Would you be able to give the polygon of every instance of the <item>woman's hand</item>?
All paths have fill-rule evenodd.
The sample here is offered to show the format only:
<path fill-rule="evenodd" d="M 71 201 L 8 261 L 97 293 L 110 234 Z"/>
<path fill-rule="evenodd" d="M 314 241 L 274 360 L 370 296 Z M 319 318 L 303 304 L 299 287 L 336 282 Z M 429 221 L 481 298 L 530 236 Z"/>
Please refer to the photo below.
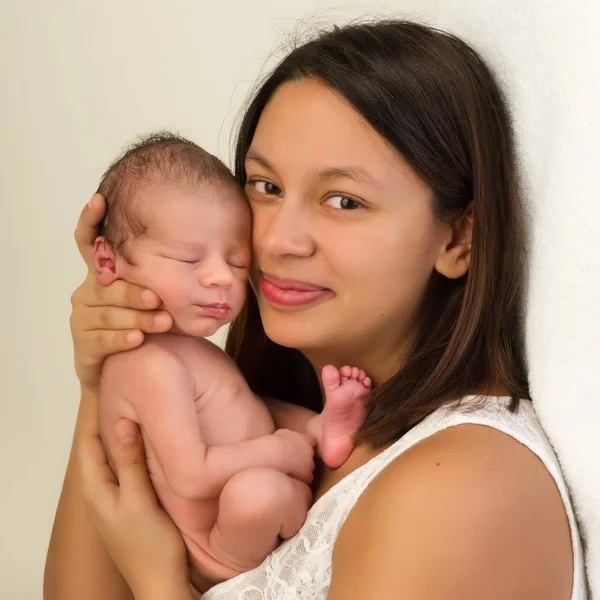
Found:
<path fill-rule="evenodd" d="M 168 331 L 172 325 L 172 318 L 167 312 L 156 310 L 161 302 L 155 293 L 122 280 L 116 281 L 109 286 L 103 287 L 96 280 L 94 265 L 94 242 L 98 234 L 98 226 L 105 214 L 106 204 L 102 196 L 96 193 L 81 213 L 75 233 L 75 238 L 80 252 L 88 267 L 87 277 L 72 295 L 72 312 L 70 321 L 74 347 L 76 373 L 84 390 L 97 393 L 103 361 L 110 354 L 135 348 L 143 342 L 143 332 L 156 333 Z"/>
<path fill-rule="evenodd" d="M 80 441 L 78 460 L 83 492 L 91 519 L 101 536 L 111 557 L 127 582 L 136 600 L 157 598 L 192 599 L 186 553 L 182 537 L 171 520 L 158 503 L 148 475 L 141 436 L 136 424 L 124 419 L 117 424 L 115 431 L 115 447 L 113 459 L 118 479 L 113 474 L 97 432 L 90 430 L 86 431 Z"/>

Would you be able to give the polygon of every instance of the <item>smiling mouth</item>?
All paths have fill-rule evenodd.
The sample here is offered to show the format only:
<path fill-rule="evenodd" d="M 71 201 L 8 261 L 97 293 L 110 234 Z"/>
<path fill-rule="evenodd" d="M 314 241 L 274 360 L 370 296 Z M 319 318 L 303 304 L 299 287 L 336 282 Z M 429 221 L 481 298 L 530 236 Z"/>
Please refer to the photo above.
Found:
<path fill-rule="evenodd" d="M 261 273 L 260 284 L 260 289 L 264 297 L 273 304 L 290 307 L 297 306 L 304 306 L 315 302 L 326 297 L 332 293 L 330 289 L 302 282 L 279 279 L 273 276 Z"/>

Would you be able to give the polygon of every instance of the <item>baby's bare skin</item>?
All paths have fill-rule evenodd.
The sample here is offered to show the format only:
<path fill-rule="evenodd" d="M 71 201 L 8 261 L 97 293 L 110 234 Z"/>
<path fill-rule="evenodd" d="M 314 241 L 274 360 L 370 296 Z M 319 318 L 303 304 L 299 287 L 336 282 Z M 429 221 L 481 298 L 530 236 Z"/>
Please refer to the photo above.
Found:
<path fill-rule="evenodd" d="M 295 535 L 303 523 L 312 498 L 310 487 L 314 466 L 314 447 L 316 443 L 326 463 L 334 468 L 344 462 L 354 446 L 353 436 L 365 416 L 361 398 L 370 388 L 370 381 L 359 369 L 327 367 L 322 371 L 326 402 L 322 415 L 278 401 L 254 396 L 234 362 L 219 348 L 204 338 L 232 320 L 243 306 L 249 258 L 250 215 L 244 199 L 223 201 L 215 190 L 170 189 L 158 186 L 146 189 L 138 205 L 148 226 L 147 233 L 129 242 L 127 261 L 104 238 L 98 238 L 95 249 L 98 281 L 106 286 L 119 277 L 156 291 L 175 321 L 172 333 L 148 336 L 140 348 L 108 357 L 103 368 L 99 407 L 99 429 L 110 460 L 113 432 L 118 419 L 127 418 L 139 424 L 145 445 L 149 473 L 158 498 L 183 535 L 193 567 L 205 578 L 216 583 L 257 566 L 284 539 Z"/>
<path fill-rule="evenodd" d="M 210 579 L 223 579 L 254 566 L 277 545 L 279 537 L 294 535 L 303 522 L 311 497 L 309 485 L 312 478 L 312 446 L 305 436 L 292 432 L 276 435 L 273 420 L 265 404 L 250 391 L 238 369 L 222 351 L 207 340 L 171 334 L 150 337 L 140 349 L 110 358 L 103 371 L 99 419 L 101 436 L 108 441 L 117 421 L 124 416 L 140 424 L 147 452 L 148 468 L 157 496 L 186 539 L 194 565 Z M 255 526 L 246 548 L 236 530 L 227 523 L 226 515 L 256 512 L 256 489 L 268 478 L 273 504 L 272 508 L 258 507 L 265 515 L 260 527 Z M 244 479 L 234 477 L 244 471 Z M 234 505 L 244 498 L 244 506 Z M 106 449 L 110 457 L 110 440 Z"/>
<path fill-rule="evenodd" d="M 236 366 L 223 351 L 207 340 L 172 334 L 150 336 L 142 348 L 109 358 L 103 372 L 99 413 L 99 427 L 110 459 L 111 451 L 110 433 L 122 417 L 140 424 L 147 453 L 148 470 L 159 500 L 185 537 L 192 564 L 204 576 L 216 581 L 223 580 L 256 566 L 284 539 L 295 535 L 304 521 L 312 496 L 308 485 L 312 478 L 312 445 L 303 434 L 287 431 L 276 433 L 273 419 L 265 403 L 251 392 Z M 352 378 L 352 370 L 347 367 L 344 397 L 346 408 L 361 384 Z M 289 419 L 288 426 L 299 429 L 319 427 L 320 416 L 315 414 L 311 425 Z M 339 395 L 344 389 L 341 384 L 333 392 Z"/>

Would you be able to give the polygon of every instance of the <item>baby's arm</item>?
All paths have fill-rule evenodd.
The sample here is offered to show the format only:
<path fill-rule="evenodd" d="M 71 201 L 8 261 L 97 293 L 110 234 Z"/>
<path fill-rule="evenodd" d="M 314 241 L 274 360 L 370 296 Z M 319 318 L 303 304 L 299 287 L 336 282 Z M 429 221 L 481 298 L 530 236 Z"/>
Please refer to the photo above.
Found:
<path fill-rule="evenodd" d="M 322 436 L 322 415 L 306 408 L 283 401 L 267 397 L 264 400 L 272 416 L 276 427 L 288 429 L 310 435 L 317 440 L 317 451 L 318 451 Z"/>
<path fill-rule="evenodd" d="M 146 438 L 153 450 L 168 483 L 180 497 L 196 499 L 217 497 L 226 483 L 233 475 L 247 468 L 263 466 L 275 468 L 309 484 L 312 477 L 312 466 L 307 451 L 302 453 L 303 444 L 310 450 L 310 443 L 294 434 L 281 432 L 234 444 L 207 447 L 202 440 L 197 423 L 194 382 L 192 376 L 177 356 L 162 347 L 149 344 L 138 349 L 106 359 L 103 374 L 103 385 L 126 400 L 134 409 Z"/>
<path fill-rule="evenodd" d="M 364 372 L 355 367 L 344 366 L 339 370 L 330 364 L 322 369 L 322 380 L 325 397 L 325 405 L 322 413 L 318 414 L 305 408 L 273 399 L 265 399 L 277 427 L 284 427 L 313 436 L 317 442 L 317 452 L 329 467 L 336 468 L 342 465 L 355 447 L 354 437 L 364 420 L 366 413 L 365 397 L 371 388 L 371 381 Z"/>

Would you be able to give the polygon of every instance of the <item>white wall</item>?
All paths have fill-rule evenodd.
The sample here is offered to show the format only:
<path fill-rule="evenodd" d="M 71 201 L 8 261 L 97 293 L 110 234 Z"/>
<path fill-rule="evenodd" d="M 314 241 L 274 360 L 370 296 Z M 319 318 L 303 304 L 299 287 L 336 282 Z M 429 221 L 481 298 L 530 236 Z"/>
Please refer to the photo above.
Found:
<path fill-rule="evenodd" d="M 517 122 L 528 190 L 527 194 L 533 230 L 530 286 L 527 310 L 527 338 L 530 379 L 536 409 L 562 463 L 583 528 L 591 586 L 595 598 L 600 598 L 600 197 L 598 179 L 600 159 L 600 1 L 582 0 L 572 4 L 566 0 L 441 0 L 437 21 L 477 44 L 497 66 L 508 84 Z"/>
<path fill-rule="evenodd" d="M 398 15 L 420 15 L 460 33 L 480 47 L 501 72 L 513 100 L 526 171 L 534 230 L 533 265 L 527 327 L 532 386 L 539 412 L 562 461 L 590 537 L 590 561 L 600 566 L 600 453 L 596 430 L 600 427 L 600 322 L 597 305 L 600 289 L 600 205 L 596 177 L 600 160 L 599 93 L 600 49 L 600 4 L 595 0 L 580 0 L 571 8 L 568 0 L 384 0 L 339 3 L 310 0 L 263 0 L 211 3 L 194 0 L 140 0 L 92 2 L 85 0 L 30 1 L 4 0 L 0 5 L 0 150 L 1 256 L 3 260 L 0 361 L 0 467 L 4 482 L 0 501 L 0 598 L 40 599 L 42 572 L 47 542 L 69 448 L 78 396 L 68 330 L 69 296 L 84 274 L 71 236 L 80 208 L 96 187 L 100 174 L 122 144 L 136 135 L 157 128 L 175 128 L 228 160 L 231 127 L 246 93 L 270 53 L 295 28 L 299 18 L 328 22 L 378 11 Z M 600 587 L 600 573 L 593 573 L 596 588 Z"/>
<path fill-rule="evenodd" d="M 420 14 L 432 6 L 432 1 L 415 0 L 344 2 L 340 9 L 333 3 L 310 0 L 264 0 L 225 2 L 137 0 L 92 2 L 88 0 L 3 0 L 0 4 L 0 163 L 3 167 L 0 182 L 0 254 L 3 263 L 0 320 L 0 472 L 4 478 L 0 495 L 0 599 L 39 600 L 46 548 L 68 454 L 78 398 L 68 326 L 70 295 L 85 274 L 71 235 L 80 210 L 97 186 L 100 175 L 122 145 L 137 135 L 158 128 L 174 128 L 228 160 L 231 127 L 251 84 L 274 49 L 294 30 L 299 19 L 327 21 L 381 11 L 401 15 L 418 5 Z"/>

